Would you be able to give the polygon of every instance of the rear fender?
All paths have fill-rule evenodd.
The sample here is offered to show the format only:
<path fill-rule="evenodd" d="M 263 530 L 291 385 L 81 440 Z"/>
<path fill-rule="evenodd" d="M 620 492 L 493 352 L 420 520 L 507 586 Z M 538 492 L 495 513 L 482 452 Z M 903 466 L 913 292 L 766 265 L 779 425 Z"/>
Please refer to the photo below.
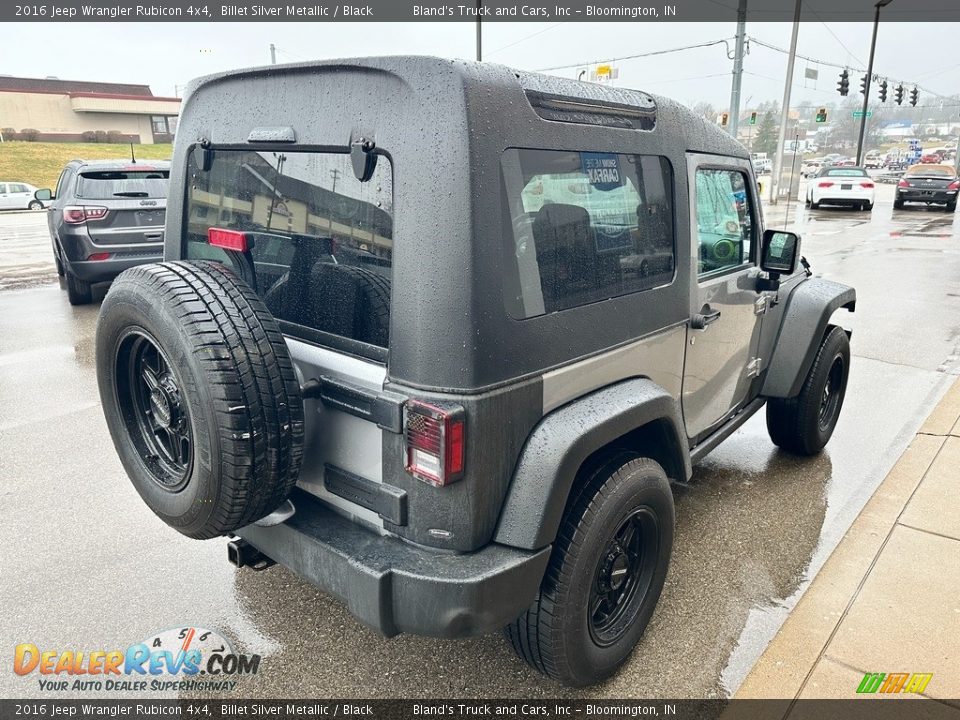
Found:
<path fill-rule="evenodd" d="M 785 398 L 797 396 L 812 365 L 833 313 L 841 307 L 854 312 L 856 301 L 856 291 L 852 287 L 820 278 L 813 278 L 802 282 L 794 288 L 788 299 L 765 379 L 760 394 L 767 397 Z"/>
<path fill-rule="evenodd" d="M 581 466 L 594 453 L 608 446 L 649 447 L 648 454 L 663 465 L 668 477 L 676 481 L 686 481 L 691 473 L 691 463 L 678 404 L 663 388 L 647 378 L 635 378 L 611 385 L 561 407 L 544 417 L 531 433 L 520 455 L 493 541 L 506 545 L 531 550 L 547 546 L 555 539 L 571 489 Z"/>

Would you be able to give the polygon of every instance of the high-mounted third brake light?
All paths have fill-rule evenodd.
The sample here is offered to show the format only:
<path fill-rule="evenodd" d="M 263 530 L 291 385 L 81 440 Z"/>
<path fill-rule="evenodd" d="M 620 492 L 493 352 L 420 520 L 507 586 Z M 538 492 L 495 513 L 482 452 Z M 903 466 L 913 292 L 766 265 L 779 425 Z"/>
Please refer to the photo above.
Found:
<path fill-rule="evenodd" d="M 409 399 L 405 406 L 406 470 L 419 479 L 436 486 L 449 485 L 462 477 L 464 469 L 465 447 L 464 422 L 464 409 L 458 405 L 442 403 L 428 403 Z"/>
<path fill-rule="evenodd" d="M 232 251 L 245 252 L 249 250 L 250 244 L 246 233 L 234 230 L 210 227 L 208 230 L 208 241 L 210 245 Z"/>

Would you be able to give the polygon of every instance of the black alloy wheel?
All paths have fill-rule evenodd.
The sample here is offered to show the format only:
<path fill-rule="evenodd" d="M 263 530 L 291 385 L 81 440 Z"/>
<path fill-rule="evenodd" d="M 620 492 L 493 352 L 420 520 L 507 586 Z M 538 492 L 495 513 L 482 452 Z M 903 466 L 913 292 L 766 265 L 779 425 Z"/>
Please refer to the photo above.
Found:
<path fill-rule="evenodd" d="M 588 605 L 588 621 L 592 638 L 601 648 L 613 644 L 631 627 L 646 599 L 656 567 L 659 545 L 659 520 L 651 507 L 642 507 L 633 511 L 620 525 L 602 553 L 598 563 Z"/>
<path fill-rule="evenodd" d="M 124 410 L 122 417 L 127 430 L 152 478 L 164 490 L 174 493 L 181 491 L 188 481 L 193 460 L 194 443 L 189 411 L 180 388 L 180 384 L 168 360 L 152 337 L 143 328 L 132 328 L 121 338 L 117 354 L 115 378 L 117 395 L 121 399 Z"/>

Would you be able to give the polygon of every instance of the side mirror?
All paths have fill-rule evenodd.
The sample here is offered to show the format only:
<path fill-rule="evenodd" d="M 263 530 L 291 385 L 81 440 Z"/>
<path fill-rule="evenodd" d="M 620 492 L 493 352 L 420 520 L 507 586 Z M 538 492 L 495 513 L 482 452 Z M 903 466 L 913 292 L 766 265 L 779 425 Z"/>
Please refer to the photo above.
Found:
<path fill-rule="evenodd" d="M 53 199 L 52 195 L 52 191 L 49 189 L 39 189 L 34 192 L 34 198 L 39 201 L 49 201 Z"/>
<path fill-rule="evenodd" d="M 800 254 L 800 238 L 797 234 L 784 231 L 766 230 L 763 235 L 760 268 L 772 275 L 791 274 L 795 271 Z"/>

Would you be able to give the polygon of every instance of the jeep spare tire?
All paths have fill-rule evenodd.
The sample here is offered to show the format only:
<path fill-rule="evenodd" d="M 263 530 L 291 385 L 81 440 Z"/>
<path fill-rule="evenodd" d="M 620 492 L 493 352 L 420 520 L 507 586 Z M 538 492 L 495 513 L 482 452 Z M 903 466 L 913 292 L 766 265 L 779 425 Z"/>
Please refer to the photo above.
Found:
<path fill-rule="evenodd" d="M 101 307 L 96 340 L 96 359 L 99 390 L 106 422 L 126 473 L 147 505 L 170 526 L 189 537 L 203 539 L 230 533 L 271 513 L 287 499 L 297 480 L 303 452 L 304 414 L 298 380 L 280 328 L 254 291 L 224 265 L 212 262 L 171 262 L 136 266 L 116 278 Z"/>

